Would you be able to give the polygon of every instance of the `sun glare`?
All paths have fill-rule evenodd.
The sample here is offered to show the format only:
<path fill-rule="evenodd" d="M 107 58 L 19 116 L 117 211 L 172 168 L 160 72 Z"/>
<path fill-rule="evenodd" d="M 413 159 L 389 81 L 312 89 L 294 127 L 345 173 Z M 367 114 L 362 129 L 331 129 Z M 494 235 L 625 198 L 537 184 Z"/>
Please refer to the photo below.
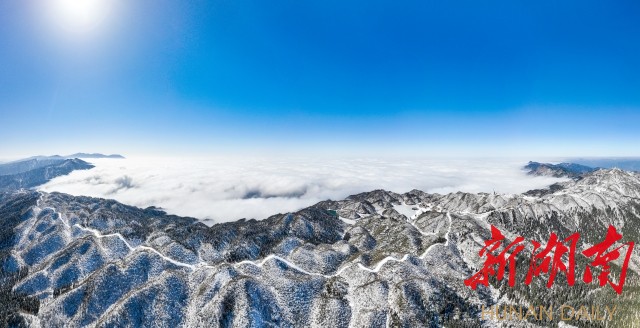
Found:
<path fill-rule="evenodd" d="M 113 10 L 114 0 L 48 0 L 47 5 L 46 12 L 55 25 L 68 35 L 83 35 L 90 34 L 103 27 L 109 19 Z"/>

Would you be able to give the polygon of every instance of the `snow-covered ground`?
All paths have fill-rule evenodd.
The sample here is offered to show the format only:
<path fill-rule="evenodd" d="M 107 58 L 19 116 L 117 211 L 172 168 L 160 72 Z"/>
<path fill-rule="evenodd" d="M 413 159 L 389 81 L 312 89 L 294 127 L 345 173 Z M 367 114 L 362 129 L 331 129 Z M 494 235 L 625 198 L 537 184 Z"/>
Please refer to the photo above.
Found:
<path fill-rule="evenodd" d="M 415 315 L 454 307 L 469 309 L 471 305 L 517 303 L 530 304 L 535 299 L 513 300 L 493 288 L 486 293 L 477 293 L 462 283 L 483 263 L 477 254 L 494 223 L 510 241 L 518 234 L 537 241 L 551 231 L 534 231 L 530 225 L 515 223 L 547 221 L 548 226 L 574 230 L 574 217 L 581 217 L 589 224 L 584 237 L 604 231 L 609 224 L 635 229 L 638 201 L 640 197 L 640 175 L 618 170 L 602 170 L 565 184 L 563 190 L 540 196 L 453 193 L 445 195 L 424 194 L 419 192 L 400 194 L 376 190 L 335 202 L 326 202 L 299 215 L 276 216 L 268 221 L 273 233 L 255 234 L 269 228 L 254 225 L 267 222 L 243 222 L 236 225 L 253 231 L 235 236 L 232 242 L 219 243 L 229 232 L 217 229 L 203 235 L 200 225 L 183 230 L 173 228 L 174 222 L 193 223 L 191 219 L 170 217 L 124 206 L 110 201 L 41 193 L 36 202 L 32 191 L 19 191 L 2 205 L 17 204 L 23 220 L 13 229 L 17 242 L 11 253 L 10 269 L 28 268 L 28 274 L 13 287 L 16 291 L 42 298 L 38 320 L 81 325 L 85 322 L 124 322 L 136 316 L 142 305 L 148 313 L 161 314 L 178 305 L 188 310 L 172 312 L 186 326 L 210 326 L 219 320 L 227 299 L 234 300 L 235 326 L 245 326 L 248 312 L 259 314 L 258 321 L 279 318 L 291 323 L 314 322 L 320 327 L 335 319 L 341 323 L 333 326 L 395 326 L 394 321 L 404 317 L 415 326 L 423 326 L 432 316 L 420 317 Z M 334 210 L 348 225 L 343 225 L 317 209 Z M 414 307 L 406 295 L 428 302 L 428 307 Z M 478 327 L 477 313 L 467 312 L 460 313 Z M 630 269 L 637 273 L 639 260 L 633 255 Z M 165 318 L 153 316 L 141 319 L 157 323 Z M 319 244 L 308 242 L 320 236 L 330 236 Z M 438 298 L 445 291 L 457 297 Z M 314 318 L 320 309 L 330 315 Z M 292 308 L 303 312 L 305 316 L 293 315 Z M 274 307 L 265 314 L 261 312 L 266 305 Z M 495 327 L 490 321 L 481 326 Z M 263 301 L 252 303 L 257 297 Z M 138 229 L 141 224 L 149 229 Z"/>

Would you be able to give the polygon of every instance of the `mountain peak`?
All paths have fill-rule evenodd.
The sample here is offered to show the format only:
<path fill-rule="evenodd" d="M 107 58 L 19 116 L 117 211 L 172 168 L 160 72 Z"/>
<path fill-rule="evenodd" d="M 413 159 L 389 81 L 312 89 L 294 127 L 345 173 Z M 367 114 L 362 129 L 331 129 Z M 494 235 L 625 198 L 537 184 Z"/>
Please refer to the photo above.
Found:
<path fill-rule="evenodd" d="M 523 168 L 528 171 L 527 174 L 537 176 L 566 177 L 574 179 L 580 179 L 583 175 L 597 170 L 596 168 L 592 168 L 587 166 L 573 163 L 558 163 L 560 164 L 542 163 L 531 161 Z"/>

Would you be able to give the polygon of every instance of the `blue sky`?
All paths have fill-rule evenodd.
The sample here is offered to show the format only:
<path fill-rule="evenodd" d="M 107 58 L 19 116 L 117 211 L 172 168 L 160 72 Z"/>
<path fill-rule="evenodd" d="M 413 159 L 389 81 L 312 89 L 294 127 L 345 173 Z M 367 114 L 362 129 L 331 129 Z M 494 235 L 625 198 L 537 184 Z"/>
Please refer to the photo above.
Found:
<path fill-rule="evenodd" d="M 269 1 L 61 0 L 57 2 L 104 1 L 101 23 L 86 30 L 69 25 L 69 19 L 38 0 L 4 0 L 0 7 L 0 157 L 90 151 L 141 154 L 304 153 L 381 155 L 407 154 L 430 156 L 500 155 L 537 156 L 639 156 L 640 128 L 640 4 L 636 1 L 506 1 L 489 3 L 474 1 Z"/>

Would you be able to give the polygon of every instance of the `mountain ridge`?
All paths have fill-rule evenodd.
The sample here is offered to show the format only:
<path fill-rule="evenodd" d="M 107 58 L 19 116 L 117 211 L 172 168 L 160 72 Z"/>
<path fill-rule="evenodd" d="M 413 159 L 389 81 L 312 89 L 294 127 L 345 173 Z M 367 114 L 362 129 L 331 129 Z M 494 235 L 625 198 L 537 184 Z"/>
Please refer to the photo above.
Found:
<path fill-rule="evenodd" d="M 580 179 L 585 174 L 598 170 L 599 168 L 593 168 L 588 166 L 572 163 L 563 162 L 558 164 L 542 163 L 530 161 L 524 168 L 527 172 L 528 175 L 539 176 L 549 176 L 558 178 L 562 177 L 566 177 L 574 179 Z"/>
<path fill-rule="evenodd" d="M 56 177 L 66 175 L 75 170 L 85 170 L 93 168 L 95 166 L 79 158 L 110 158 L 115 159 L 124 157 L 116 154 L 110 155 L 105 155 L 97 153 L 77 153 L 72 155 L 64 156 L 55 155 L 51 156 L 35 156 L 24 159 L 4 163 L 0 163 L 0 190 L 9 190 L 25 188 L 33 188 L 43 184 Z"/>
<path fill-rule="evenodd" d="M 17 162 L 34 159 L 39 160 L 59 160 L 79 158 L 89 158 L 93 159 L 104 158 L 121 159 L 125 159 L 125 157 L 119 154 L 113 154 L 107 155 L 99 153 L 85 153 L 79 152 L 81 153 L 76 153 L 68 155 L 39 155 L 13 161 L 13 162 Z"/>
<path fill-rule="evenodd" d="M 244 220 L 207 227 L 195 219 L 172 216 L 153 208 L 140 209 L 109 200 L 30 191 L 0 196 L 0 211 L 19 200 L 37 198 L 37 204 L 21 208 L 21 222 L 12 231 L 14 242 L 8 257 L 0 259 L 3 267 L 29 272 L 12 286 L 12 291 L 41 300 L 38 319 L 50 326 L 73 325 L 124 325 L 142 322 L 150 325 L 171 322 L 179 326 L 252 326 L 257 325 L 296 326 L 306 323 L 312 326 L 336 325 L 401 326 L 425 325 L 448 326 L 493 326 L 497 324 L 480 320 L 480 307 L 516 301 L 521 298 L 536 301 L 530 290 L 547 290 L 538 282 L 526 289 L 513 289 L 496 282 L 475 292 L 462 284 L 481 264 L 477 252 L 490 234 L 490 225 L 498 226 L 510 239 L 519 234 L 531 239 L 544 240 L 552 231 L 563 237 L 575 231 L 583 231 L 583 242 L 592 243 L 598 240 L 609 224 L 614 224 L 628 238 L 638 238 L 640 205 L 640 178 L 638 174 L 617 170 L 599 170 L 587 174 L 580 180 L 563 182 L 563 189 L 539 196 L 472 193 L 429 194 L 415 190 L 402 194 L 381 190 L 351 196 L 339 201 L 325 201 L 296 212 L 275 215 L 263 220 Z M 609 297 L 608 290 L 581 284 L 572 302 L 595 302 Z M 640 259 L 634 253 L 628 285 L 635 289 Z M 577 289 L 559 288 L 545 292 L 554 295 Z M 141 306 L 154 315 L 148 318 L 135 310 Z M 528 326 L 544 324 L 533 320 Z M 165 301 L 149 302 L 159 297 Z M 161 313 L 172 313 L 170 319 Z"/>
<path fill-rule="evenodd" d="M 17 170 L 17 173 L 0 175 L 0 190 L 13 190 L 25 188 L 31 188 L 36 187 L 45 183 L 56 177 L 66 175 L 76 170 L 89 170 L 95 166 L 79 159 L 66 159 L 64 160 L 50 162 L 46 161 L 42 162 L 37 160 L 30 160 L 26 162 L 20 162 L 25 165 L 12 166 L 12 169 Z M 0 168 L 5 166 L 0 164 Z M 22 171 L 26 168 L 26 171 Z"/>

